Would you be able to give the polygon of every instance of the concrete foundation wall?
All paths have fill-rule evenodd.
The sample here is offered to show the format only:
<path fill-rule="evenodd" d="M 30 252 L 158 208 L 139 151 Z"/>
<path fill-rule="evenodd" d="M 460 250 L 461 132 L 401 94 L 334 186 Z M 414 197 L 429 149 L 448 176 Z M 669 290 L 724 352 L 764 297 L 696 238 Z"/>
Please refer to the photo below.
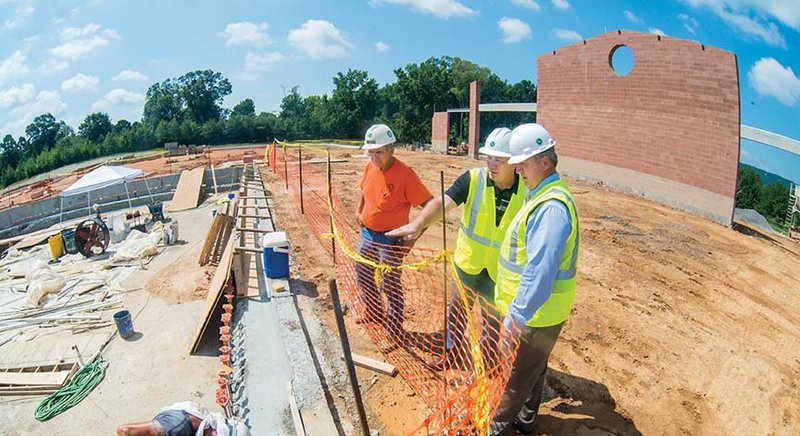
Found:
<path fill-rule="evenodd" d="M 550 131 L 557 143 L 556 149 L 559 154 L 588 164 L 575 166 L 575 171 L 586 170 L 585 177 L 687 209 L 727 224 L 732 222 L 738 171 L 740 130 L 738 74 L 736 56 L 732 53 L 686 40 L 627 31 L 614 31 L 538 56 L 538 121 Z M 622 78 L 610 67 L 613 49 L 626 44 L 632 51 L 635 59 L 632 71 Z"/>
<path fill-rule="evenodd" d="M 61 215 L 62 197 L 54 197 L 0 211 L 0 239 L 11 237 L 21 233 L 26 233 L 46 228 L 62 220 L 66 221 L 90 215 L 90 204 L 95 204 L 99 204 L 103 213 L 129 208 L 125 185 L 120 184 L 92 192 L 89 205 L 85 194 L 63 198 L 63 216 Z M 170 175 L 148 178 L 145 185 L 145 178 L 128 182 L 127 187 L 130 197 L 130 206 L 136 207 L 151 203 L 150 192 L 154 200 L 163 202 L 171 200 L 181 174 Z M 241 167 L 216 169 L 217 191 L 237 190 L 241 173 Z M 213 179 L 210 170 L 206 170 L 203 179 L 203 191 L 205 195 L 214 193 Z"/>
<path fill-rule="evenodd" d="M 434 152 L 446 154 L 448 149 L 449 141 L 449 112 L 435 112 L 432 121 L 432 134 L 431 138 L 432 144 L 432 151 Z"/>

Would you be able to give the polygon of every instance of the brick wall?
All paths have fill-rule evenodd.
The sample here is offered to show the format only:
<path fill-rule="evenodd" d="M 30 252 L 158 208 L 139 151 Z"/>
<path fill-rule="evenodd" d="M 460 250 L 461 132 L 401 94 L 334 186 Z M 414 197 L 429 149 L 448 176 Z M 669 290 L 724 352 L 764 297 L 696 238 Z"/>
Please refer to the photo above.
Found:
<path fill-rule="evenodd" d="M 476 81 L 470 82 L 470 97 L 469 118 L 468 141 L 468 155 L 473 158 L 478 158 L 478 145 L 480 134 L 480 116 L 479 109 L 481 89 L 480 82 Z"/>
<path fill-rule="evenodd" d="M 431 137 L 432 147 L 432 151 L 445 154 L 447 153 L 449 138 L 449 112 L 434 112 L 432 120 L 432 132 Z"/>
<path fill-rule="evenodd" d="M 538 56 L 538 121 L 550 131 L 557 143 L 557 152 L 586 167 L 606 183 L 639 192 L 642 188 L 636 185 L 636 178 L 649 177 L 651 182 L 662 180 L 670 183 L 649 183 L 657 192 L 640 192 L 654 198 L 692 210 L 729 224 L 732 220 L 738 170 L 740 121 L 737 61 L 733 53 L 685 40 L 627 31 L 614 31 Z M 635 59 L 632 71 L 625 77 L 619 77 L 610 65 L 610 53 L 621 43 L 631 49 Z M 616 177 L 614 168 L 625 169 L 626 177 Z"/>

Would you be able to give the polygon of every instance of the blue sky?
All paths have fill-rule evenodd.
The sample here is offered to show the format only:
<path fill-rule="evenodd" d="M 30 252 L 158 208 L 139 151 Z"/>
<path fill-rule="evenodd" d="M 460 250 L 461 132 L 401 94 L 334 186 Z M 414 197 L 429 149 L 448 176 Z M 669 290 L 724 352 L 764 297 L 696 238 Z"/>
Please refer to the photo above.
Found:
<path fill-rule="evenodd" d="M 348 68 L 365 69 L 382 84 L 394 80 L 393 69 L 434 56 L 458 56 L 489 67 L 510 83 L 525 79 L 536 80 L 536 58 L 539 54 L 615 29 L 628 29 L 699 41 L 738 54 L 743 123 L 800 140 L 800 0 L 667 0 L 663 1 L 517 0 L 406 0 L 174 1 L 48 0 L 0 0 L 0 134 L 20 135 L 35 116 L 49 111 L 75 128 L 89 112 L 105 111 L 114 119 L 139 120 L 146 91 L 151 84 L 197 69 L 214 69 L 231 80 L 234 93 L 224 101 L 229 108 L 247 96 L 255 101 L 257 110 L 276 111 L 285 90 L 297 85 L 302 95 L 330 93 L 333 75 Z M 742 161 L 800 182 L 800 157 L 748 142 L 742 145 Z"/>

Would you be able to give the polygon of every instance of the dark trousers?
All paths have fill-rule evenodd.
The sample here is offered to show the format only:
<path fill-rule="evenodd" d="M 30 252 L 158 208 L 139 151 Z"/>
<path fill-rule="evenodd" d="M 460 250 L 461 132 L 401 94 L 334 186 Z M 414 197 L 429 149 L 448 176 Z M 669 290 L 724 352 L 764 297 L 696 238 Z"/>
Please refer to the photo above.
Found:
<path fill-rule="evenodd" d="M 382 319 L 384 313 L 382 299 L 379 291 L 382 289 L 387 298 L 387 306 L 386 326 L 390 334 L 400 334 L 404 320 L 404 299 L 401 281 L 401 270 L 393 269 L 381 276 L 381 289 L 376 288 L 375 277 L 375 268 L 357 262 L 356 267 L 357 282 L 360 288 L 367 318 L 376 321 Z M 362 227 L 361 238 L 358 248 L 359 254 L 372 261 L 381 264 L 396 266 L 401 264 L 408 248 L 398 247 L 403 243 L 399 239 L 388 237 L 382 232 L 377 232 Z"/>
<path fill-rule="evenodd" d="M 446 352 L 459 354 L 459 360 L 471 361 L 468 355 L 470 347 L 465 337 L 466 331 L 466 322 L 468 315 L 455 287 L 453 286 L 448 315 L 448 329 L 446 337 Z M 481 348 L 483 352 L 484 360 L 488 367 L 493 367 L 497 353 L 496 349 L 499 336 L 501 318 L 492 307 L 487 305 L 482 308 L 488 313 L 481 327 Z M 455 270 L 462 283 L 489 302 L 493 301 L 495 283 L 488 274 L 485 269 L 477 275 L 468 274 L 456 266 Z M 479 302 L 476 298 L 475 303 Z"/>
<path fill-rule="evenodd" d="M 504 431 L 518 416 L 532 413 L 534 418 L 538 414 L 545 378 L 549 356 L 557 340 L 563 325 L 563 323 L 554 326 L 539 328 L 523 327 L 521 334 L 519 350 L 504 394 L 491 424 L 491 435 L 497 435 Z"/>

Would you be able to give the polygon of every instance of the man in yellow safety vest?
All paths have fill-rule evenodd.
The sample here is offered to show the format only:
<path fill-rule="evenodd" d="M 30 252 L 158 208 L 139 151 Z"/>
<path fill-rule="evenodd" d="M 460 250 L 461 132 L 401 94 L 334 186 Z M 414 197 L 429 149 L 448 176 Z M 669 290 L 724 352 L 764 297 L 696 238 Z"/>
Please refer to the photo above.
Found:
<path fill-rule="evenodd" d="M 514 164 L 528 189 L 526 203 L 513 219 L 501 244 L 495 291 L 495 303 L 504 318 L 505 332 L 513 331 L 513 325 L 521 331 L 520 345 L 506 389 L 491 426 L 492 434 L 500 434 L 513 423 L 523 434 L 533 431 L 541 399 L 549 355 L 571 310 L 576 291 L 576 273 L 580 247 L 580 229 L 578 215 L 571 192 L 556 171 L 558 159 L 554 147 L 555 143 L 548 131 L 538 124 L 530 123 L 516 127 L 510 137 L 510 164 Z"/>
<path fill-rule="evenodd" d="M 508 142 L 511 131 L 506 128 L 496 128 L 488 136 L 484 145 L 478 152 L 487 156 L 487 166 L 472 169 L 460 175 L 444 195 L 444 206 L 447 211 L 459 205 L 464 204 L 454 258 L 456 272 L 463 283 L 491 302 L 493 298 L 500 245 L 512 219 L 524 204 L 525 186 L 513 166 L 507 163 L 510 156 Z M 458 350 L 468 351 L 467 343 L 463 343 L 466 318 L 461 304 L 454 298 L 448 318 L 446 353 L 443 357 L 430 362 L 429 366 L 436 370 L 442 370 L 448 365 L 461 364 Z M 441 218 L 443 199 L 435 197 L 413 221 L 390 232 L 386 235 L 414 240 L 427 228 Z M 485 325 L 483 333 L 484 340 L 494 334 L 495 340 L 483 341 L 484 348 L 496 342 L 498 328 Z M 488 356 L 493 356 L 497 353 L 483 353 Z"/>

